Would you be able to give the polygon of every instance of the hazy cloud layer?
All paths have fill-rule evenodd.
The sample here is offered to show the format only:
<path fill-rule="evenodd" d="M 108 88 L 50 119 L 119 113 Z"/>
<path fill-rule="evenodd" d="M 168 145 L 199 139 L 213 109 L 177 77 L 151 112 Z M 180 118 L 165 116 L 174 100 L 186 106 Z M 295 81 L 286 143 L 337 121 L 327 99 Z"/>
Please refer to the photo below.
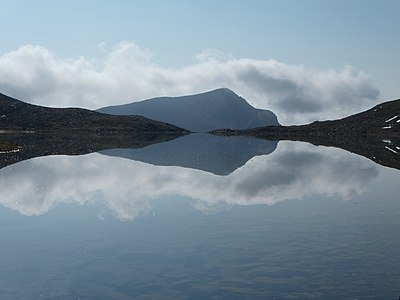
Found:
<path fill-rule="evenodd" d="M 73 203 L 84 205 L 94 202 L 103 203 L 112 214 L 122 220 L 131 220 L 140 213 L 151 209 L 151 200 L 176 195 L 189 197 L 196 207 L 205 212 L 211 212 L 237 205 L 265 204 L 270 205 L 289 199 L 300 199 L 311 196 L 337 196 L 343 199 L 349 199 L 366 191 L 371 183 L 379 174 L 375 165 L 367 159 L 337 149 L 325 148 L 318 152 L 315 146 L 303 144 L 280 143 L 277 150 L 270 155 L 253 158 L 243 167 L 226 177 L 191 169 L 176 167 L 158 167 L 143 163 L 105 156 L 97 154 L 75 157 L 59 156 L 45 157 L 28 160 L 0 170 L 0 204 L 24 215 L 41 215 L 60 203 Z"/>
<path fill-rule="evenodd" d="M 176 96 L 202 92 L 221 87 L 228 87 L 245 98 L 256 107 L 270 109 L 276 113 L 281 123 L 285 124 L 306 122 L 319 119 L 335 118 L 359 111 L 375 104 L 379 93 L 366 74 L 350 66 L 346 66 L 338 70 L 314 70 L 301 65 L 290 65 L 271 60 L 239 59 L 214 49 L 208 49 L 196 56 L 193 65 L 179 68 L 167 68 L 154 63 L 151 52 L 141 49 L 133 43 L 123 42 L 108 50 L 103 43 L 100 48 L 106 54 L 101 58 L 91 58 L 83 57 L 66 59 L 57 57 L 49 50 L 40 46 L 27 45 L 0 56 L 0 91 L 23 100 L 39 104 L 53 106 L 80 106 L 90 108 L 97 108 L 108 105 L 125 103 L 158 96 Z"/>

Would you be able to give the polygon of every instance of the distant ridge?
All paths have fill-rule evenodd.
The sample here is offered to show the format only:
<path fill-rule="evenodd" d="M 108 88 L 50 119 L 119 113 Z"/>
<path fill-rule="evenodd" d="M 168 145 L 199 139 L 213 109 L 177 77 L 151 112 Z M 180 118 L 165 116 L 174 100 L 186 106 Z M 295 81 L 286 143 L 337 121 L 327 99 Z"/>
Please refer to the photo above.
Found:
<path fill-rule="evenodd" d="M 252 106 L 243 98 L 226 88 L 222 88 L 199 94 L 177 97 L 159 97 L 128 104 L 104 107 L 96 111 L 116 115 L 140 115 L 152 119 L 172 124 L 189 130 L 193 132 L 207 132 L 215 129 L 226 128 L 244 129 L 270 125 L 280 125 L 275 114 L 268 110 L 258 109 Z"/>

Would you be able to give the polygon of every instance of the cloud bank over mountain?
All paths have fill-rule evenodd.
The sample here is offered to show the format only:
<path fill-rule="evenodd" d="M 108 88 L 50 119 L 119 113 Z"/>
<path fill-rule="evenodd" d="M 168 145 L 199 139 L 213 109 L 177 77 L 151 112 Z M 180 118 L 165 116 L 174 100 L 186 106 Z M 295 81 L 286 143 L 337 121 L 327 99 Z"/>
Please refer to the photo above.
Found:
<path fill-rule="evenodd" d="M 261 60 L 242 58 L 236 58 L 215 49 L 208 49 L 194 57 L 193 65 L 182 67 L 168 67 L 157 65 L 151 53 L 142 49 L 132 42 L 122 42 L 108 50 L 103 43 L 100 50 L 104 52 L 104 57 L 60 58 L 44 47 L 32 45 L 25 45 L 16 50 L 5 53 L 0 56 L 0 91 L 14 97 L 37 104 L 52 106 L 77 106 L 95 109 L 103 106 L 119 104 L 161 96 L 178 96 L 198 93 L 222 87 L 230 88 L 258 108 L 269 109 L 278 115 L 279 121 L 283 124 L 292 124 L 341 117 L 369 108 L 378 102 L 379 90 L 375 87 L 367 74 L 350 66 L 335 70 L 315 70 L 302 65 L 291 65 L 272 60 Z"/>

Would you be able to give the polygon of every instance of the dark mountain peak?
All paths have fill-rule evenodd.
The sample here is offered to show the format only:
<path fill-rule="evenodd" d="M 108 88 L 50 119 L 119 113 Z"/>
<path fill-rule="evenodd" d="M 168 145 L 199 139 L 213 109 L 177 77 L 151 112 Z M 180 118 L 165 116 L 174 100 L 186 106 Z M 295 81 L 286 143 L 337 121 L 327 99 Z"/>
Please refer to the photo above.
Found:
<path fill-rule="evenodd" d="M 123 105 L 105 107 L 98 110 L 99 112 L 118 115 L 139 115 L 156 120 L 168 123 L 197 132 L 206 132 L 220 128 L 236 128 L 243 129 L 271 125 L 279 125 L 276 115 L 269 110 L 257 109 L 252 106 L 243 98 L 239 96 L 229 89 L 225 88 L 222 88 L 198 94 L 176 97 L 159 97 Z"/>
<path fill-rule="evenodd" d="M 225 87 L 220 87 L 222 88 L 213 89 L 215 90 L 208 91 L 208 93 L 220 93 L 233 94 L 237 95 L 230 89 Z M 206 91 L 205 93 L 207 93 Z"/>
<path fill-rule="evenodd" d="M 210 91 L 202 93 L 205 94 L 212 94 L 228 96 L 234 96 L 239 97 L 235 92 L 228 88 L 219 88 Z"/>
<path fill-rule="evenodd" d="M 250 105 L 245 99 L 239 96 L 231 90 L 227 88 L 219 88 L 217 89 L 200 93 L 181 96 L 164 96 L 147 99 L 136 102 L 113 106 L 109 107 L 117 107 L 130 105 L 135 104 L 140 104 L 153 102 L 159 105 L 166 106 L 172 103 L 175 104 L 186 105 L 190 104 L 195 106 L 200 101 L 205 104 L 211 104 L 216 105 L 224 103 L 235 102 L 241 102 Z M 99 111 L 103 110 L 105 108 L 100 108 Z"/>
<path fill-rule="evenodd" d="M 190 96 L 186 96 L 187 97 L 199 98 L 201 97 L 203 101 L 207 101 L 211 104 L 226 103 L 235 103 L 245 105 L 251 107 L 252 107 L 244 98 L 238 95 L 234 92 L 228 88 L 219 88 L 217 89 L 198 94 L 195 94 Z M 184 96 L 181 98 L 185 98 L 186 97 Z"/>

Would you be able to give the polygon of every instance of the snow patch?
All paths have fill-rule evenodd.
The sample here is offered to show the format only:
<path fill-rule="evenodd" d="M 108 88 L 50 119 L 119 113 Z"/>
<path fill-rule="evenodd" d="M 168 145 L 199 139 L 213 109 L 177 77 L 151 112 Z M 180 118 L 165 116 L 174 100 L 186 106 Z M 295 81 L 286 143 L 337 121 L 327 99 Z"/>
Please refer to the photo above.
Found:
<path fill-rule="evenodd" d="M 398 115 L 395 116 L 385 121 L 387 123 L 399 117 L 398 116 Z"/>
<path fill-rule="evenodd" d="M 383 143 L 386 143 L 390 145 L 392 143 L 391 140 L 382 140 Z"/>
<path fill-rule="evenodd" d="M 390 125 L 389 126 L 385 126 L 381 128 L 383 129 L 390 129 L 393 127 Z"/>
<path fill-rule="evenodd" d="M 16 150 L 4 151 L 0 151 L 0 154 L 4 154 L 11 153 L 19 152 L 21 150 L 19 149 L 14 149 Z"/>
<path fill-rule="evenodd" d="M 386 146 L 385 147 L 386 149 L 396 154 L 398 154 L 398 152 Z"/>

